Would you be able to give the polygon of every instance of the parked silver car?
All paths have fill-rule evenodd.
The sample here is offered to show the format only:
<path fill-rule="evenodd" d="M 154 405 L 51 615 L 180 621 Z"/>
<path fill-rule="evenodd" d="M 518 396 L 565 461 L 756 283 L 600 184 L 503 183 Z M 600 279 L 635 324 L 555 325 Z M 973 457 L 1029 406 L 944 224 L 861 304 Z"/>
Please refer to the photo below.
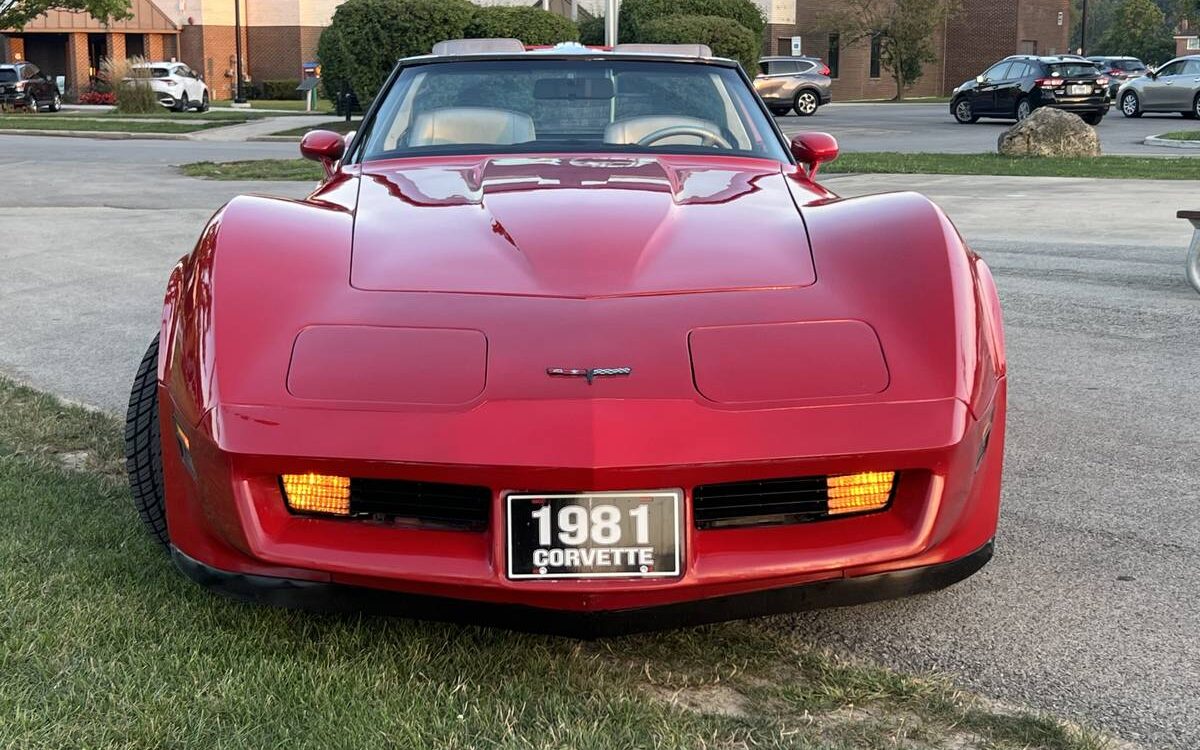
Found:
<path fill-rule="evenodd" d="M 1178 112 L 1189 118 L 1200 118 L 1200 55 L 1191 55 L 1174 59 L 1139 78 L 1128 80 L 1117 90 L 1117 104 L 1126 117 L 1139 117 L 1146 112 Z"/>
<path fill-rule="evenodd" d="M 755 89 L 774 115 L 780 116 L 793 109 L 799 116 L 812 116 L 820 106 L 827 104 L 832 100 L 830 70 L 819 58 L 800 56 L 763 57 L 759 63 L 759 73 L 754 80 Z"/>

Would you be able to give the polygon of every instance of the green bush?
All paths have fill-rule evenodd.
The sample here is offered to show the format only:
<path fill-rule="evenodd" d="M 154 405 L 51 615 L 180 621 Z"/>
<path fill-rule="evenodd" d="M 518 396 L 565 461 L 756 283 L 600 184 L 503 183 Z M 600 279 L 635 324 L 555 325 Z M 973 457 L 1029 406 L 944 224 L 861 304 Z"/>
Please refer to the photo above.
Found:
<path fill-rule="evenodd" d="M 638 42 L 646 43 L 677 44 L 707 44 L 717 56 L 738 60 L 746 71 L 755 71 L 761 48 L 760 36 L 733 20 L 719 16 L 685 15 L 660 18 L 647 22 L 640 27 Z"/>
<path fill-rule="evenodd" d="M 602 16 L 596 16 L 578 21 L 579 33 L 579 40 L 582 44 L 589 45 L 604 45 L 606 40 L 605 35 L 605 18 Z"/>
<path fill-rule="evenodd" d="M 516 38 L 528 45 L 547 45 L 570 41 L 577 41 L 579 37 L 579 28 L 567 18 L 535 7 L 516 7 L 494 6 L 477 9 L 465 32 L 465 38 Z"/>
<path fill-rule="evenodd" d="M 344 86 L 348 86 L 365 106 L 376 95 L 399 58 L 429 53 L 438 41 L 463 37 L 478 8 L 466 0 L 347 0 L 335 10 L 331 25 L 323 31 L 318 44 L 318 56 L 322 66 L 323 87 L 327 98 L 334 99 Z"/>
<path fill-rule="evenodd" d="M 619 30 L 620 42 L 652 43 L 650 39 L 644 37 L 643 26 L 652 21 L 674 16 L 716 16 L 733 20 L 755 35 L 757 49 L 761 49 L 761 42 L 765 23 L 761 10 L 750 0 L 623 0 L 619 16 Z"/>
<path fill-rule="evenodd" d="M 265 80 L 257 83 L 257 98 L 269 100 L 302 100 L 304 97 L 303 93 L 296 90 L 300 83 L 299 79 L 284 79 L 282 80 Z"/>

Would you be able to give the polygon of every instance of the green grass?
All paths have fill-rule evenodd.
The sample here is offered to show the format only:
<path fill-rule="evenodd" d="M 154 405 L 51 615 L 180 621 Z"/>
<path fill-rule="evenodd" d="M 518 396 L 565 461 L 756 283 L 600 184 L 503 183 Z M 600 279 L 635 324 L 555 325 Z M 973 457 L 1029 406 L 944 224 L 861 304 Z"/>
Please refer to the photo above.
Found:
<path fill-rule="evenodd" d="M 0 131 L 21 129 L 32 130 L 58 131 L 121 132 L 146 133 L 187 133 L 232 124 L 228 122 L 206 122 L 196 121 L 164 122 L 150 121 L 87 119 L 55 115 L 0 115 Z"/>
<path fill-rule="evenodd" d="M 163 551 L 141 530 L 122 477 L 120 424 L 114 418 L 76 408 L 0 378 L 0 619 L 0 748 L 59 748 L 426 748 L 869 748 L 1028 750 L 1100 750 L 1106 739 L 1042 715 L 1001 710 L 937 680 L 907 676 L 815 650 L 787 618 L 778 618 L 592 643 L 382 617 L 326 616 L 238 604 L 208 593 L 174 571 Z"/>
<path fill-rule="evenodd" d="M 245 112 L 238 110 L 217 110 L 211 109 L 206 112 L 199 112 L 190 110 L 186 112 L 175 112 L 163 108 L 160 112 L 143 114 L 127 114 L 114 111 L 99 113 L 88 111 L 72 110 L 64 111 L 55 115 L 74 119 L 92 119 L 99 120 L 122 119 L 161 119 L 185 121 L 190 120 L 219 120 L 226 124 L 242 122 L 274 116 L 291 116 L 284 114 Z"/>
<path fill-rule="evenodd" d="M 822 167 L 822 173 L 877 173 L 1042 176 L 1096 178 L 1200 180 L 1200 159 L 1117 156 L 1104 156 L 1092 158 L 1009 157 L 993 154 L 948 154 L 876 152 L 842 153 L 835 162 Z"/>
<path fill-rule="evenodd" d="M 324 171 L 322 166 L 316 162 L 304 159 L 264 159 L 258 160 L 223 162 L 196 162 L 183 165 L 179 168 L 185 175 L 214 180 L 258 180 L 281 181 L 318 181 L 324 178 Z"/>
<path fill-rule="evenodd" d="M 318 125 L 302 127 L 275 133 L 272 135 L 287 136 L 301 136 L 313 130 L 326 130 L 344 134 L 357 130 L 361 124 L 361 118 L 357 118 L 348 123 L 343 119 Z"/>
<path fill-rule="evenodd" d="M 1174 131 L 1162 134 L 1156 137 L 1170 140 L 1193 141 L 1200 141 L 1200 130 L 1187 130 L 1183 131 Z"/>
<path fill-rule="evenodd" d="M 301 100 L 252 100 L 250 109 L 271 109 L 296 111 L 303 114 L 305 109 L 305 102 Z M 335 111 L 333 102 L 319 97 L 314 113 L 326 113 Z M 232 104 L 232 100 L 215 100 L 211 103 L 214 108 L 229 108 Z"/>

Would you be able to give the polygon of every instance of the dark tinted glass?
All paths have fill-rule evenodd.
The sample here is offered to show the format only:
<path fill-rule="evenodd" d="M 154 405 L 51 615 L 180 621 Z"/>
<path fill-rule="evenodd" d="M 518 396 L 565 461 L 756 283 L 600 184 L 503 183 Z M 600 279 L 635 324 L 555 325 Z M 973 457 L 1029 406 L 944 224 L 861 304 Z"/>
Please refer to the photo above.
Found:
<path fill-rule="evenodd" d="M 1012 64 L 1005 62 L 999 64 L 995 65 L 983 74 L 984 78 L 992 81 L 1005 79 Z"/>
<path fill-rule="evenodd" d="M 170 76 L 170 71 L 166 68 L 161 68 L 157 67 L 151 69 L 150 77 L 159 78 L 165 78 Z"/>
<path fill-rule="evenodd" d="M 1116 60 L 1108 62 L 1109 68 L 1124 71 L 1130 71 L 1143 70 L 1146 66 L 1138 60 Z"/>
<path fill-rule="evenodd" d="M 798 72 L 799 66 L 797 62 L 791 61 L 769 61 L 769 70 L 770 74 L 789 74 Z"/>
<path fill-rule="evenodd" d="M 1047 65 L 1048 71 L 1052 77 L 1069 78 L 1095 76 L 1099 74 L 1099 70 L 1093 63 L 1072 62 L 1068 63 L 1052 63 Z"/>
<path fill-rule="evenodd" d="M 11 68 L 0 68 L 0 82 L 14 82 L 18 80 L 17 72 Z"/>

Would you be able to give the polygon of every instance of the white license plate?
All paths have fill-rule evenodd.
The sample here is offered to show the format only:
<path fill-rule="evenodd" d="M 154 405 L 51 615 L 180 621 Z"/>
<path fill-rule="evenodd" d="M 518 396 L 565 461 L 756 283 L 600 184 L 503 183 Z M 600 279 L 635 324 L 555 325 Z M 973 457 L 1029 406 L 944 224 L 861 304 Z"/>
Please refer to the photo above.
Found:
<path fill-rule="evenodd" d="M 1093 87 L 1089 85 L 1073 85 L 1068 87 L 1068 93 L 1071 95 L 1089 95 L 1093 92 Z"/>
<path fill-rule="evenodd" d="M 681 572 L 681 520 L 682 490 L 658 490 L 651 491 L 607 492 L 564 494 L 510 494 L 506 496 L 507 575 L 511 579 L 552 579 L 677 577 Z"/>

